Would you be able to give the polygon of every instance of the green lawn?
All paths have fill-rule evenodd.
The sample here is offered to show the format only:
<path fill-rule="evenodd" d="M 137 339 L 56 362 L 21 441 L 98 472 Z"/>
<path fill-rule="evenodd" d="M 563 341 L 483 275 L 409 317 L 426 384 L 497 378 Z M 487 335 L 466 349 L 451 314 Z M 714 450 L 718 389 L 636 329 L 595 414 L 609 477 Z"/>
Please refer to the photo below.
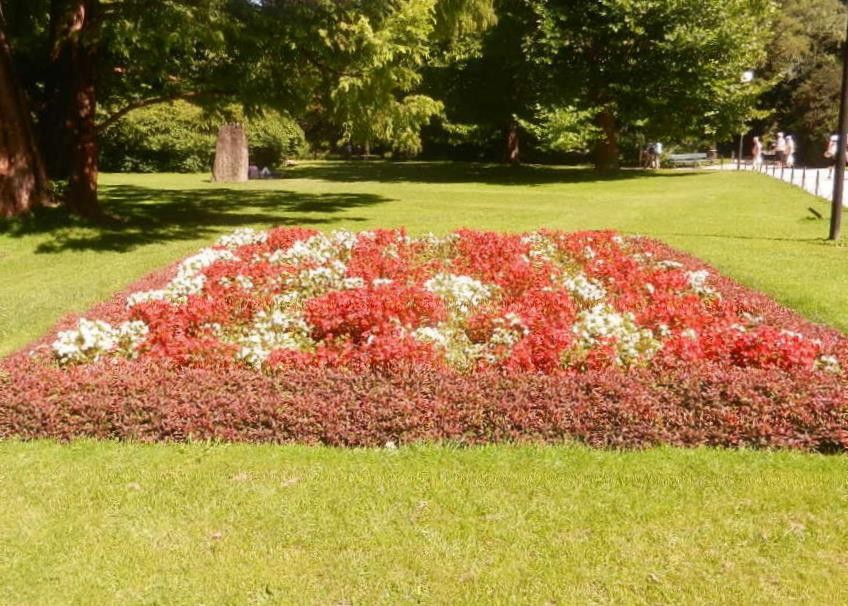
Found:
<path fill-rule="evenodd" d="M 0 604 L 184 603 L 188 604 L 609 603 L 848 603 L 848 457 L 783 453 L 661 449 L 625 453 L 594 451 L 575 446 L 474 448 L 412 447 L 395 451 L 193 444 L 152 446 L 86 442 L 67 444 L 0 442 Z M 808 206 L 827 216 L 827 204 L 785 184 L 755 174 L 666 172 L 651 177 L 633 172 L 602 181 L 586 170 L 523 167 L 518 169 L 458 164 L 304 163 L 283 180 L 220 187 L 197 175 L 104 175 L 100 183 L 109 210 L 128 218 L 119 229 L 72 226 L 59 210 L 46 211 L 28 222 L 0 222 L 0 355 L 39 337 L 65 312 L 83 310 L 146 273 L 188 254 L 235 227 L 279 224 L 359 229 L 405 225 L 413 232 L 442 232 L 461 226 L 503 230 L 612 228 L 655 236 L 708 260 L 736 279 L 767 292 L 813 319 L 848 330 L 848 247 L 825 244 L 826 221 L 814 218 Z"/>
<path fill-rule="evenodd" d="M 200 604 L 474 604 L 703 603 L 722 604 L 848 603 L 848 458 L 776 453 L 659 449 L 638 453 L 611 453 L 575 447 L 404 448 L 397 451 L 255 446 L 147 446 L 88 443 L 66 445 L 0 443 L 0 494 L 4 494 L 0 536 L 0 600 L 9 604 Z"/>

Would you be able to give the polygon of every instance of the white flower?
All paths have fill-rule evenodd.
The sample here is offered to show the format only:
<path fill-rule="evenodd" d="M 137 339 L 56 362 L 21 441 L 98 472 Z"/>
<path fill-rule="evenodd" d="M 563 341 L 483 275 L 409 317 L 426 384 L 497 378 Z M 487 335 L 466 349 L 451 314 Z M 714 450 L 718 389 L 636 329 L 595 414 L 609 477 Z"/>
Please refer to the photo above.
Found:
<path fill-rule="evenodd" d="M 563 279 L 563 284 L 568 291 L 581 302 L 586 303 L 593 303 L 601 301 L 606 297 L 606 292 L 602 285 L 581 273 L 573 276 L 565 276 Z"/>
<path fill-rule="evenodd" d="M 60 332 L 52 345 L 54 354 L 62 364 L 95 361 L 115 350 L 128 357 L 136 357 L 137 349 L 144 341 L 148 333 L 148 328 L 144 322 L 138 321 L 125 321 L 116 328 L 104 321 L 81 318 L 76 329 Z"/>
<path fill-rule="evenodd" d="M 424 283 L 425 289 L 442 297 L 446 302 L 451 312 L 461 315 L 467 315 L 470 311 L 490 298 L 494 292 L 494 287 L 488 286 L 469 276 L 444 273 L 440 273 Z"/>
<path fill-rule="evenodd" d="M 661 344 L 654 336 L 651 330 L 646 328 L 641 328 L 636 324 L 635 317 L 630 313 L 619 313 L 607 305 L 599 304 L 591 308 L 580 312 L 573 328 L 574 334 L 578 337 L 581 347 L 588 349 L 603 340 L 611 340 L 615 345 L 619 364 L 628 364 L 638 359 L 650 358 L 660 348 Z"/>
<path fill-rule="evenodd" d="M 245 290 L 249 290 L 253 289 L 254 285 L 252 279 L 249 277 L 240 274 L 236 276 L 235 281 Z"/>
<path fill-rule="evenodd" d="M 328 235 L 321 233 L 312 236 L 305 240 L 299 240 L 293 243 L 288 249 L 274 251 L 268 258 L 269 262 L 279 264 L 288 264 L 296 266 L 306 266 L 323 265 L 336 261 L 346 261 L 357 240 L 357 234 L 347 231 L 335 231 Z"/>
<path fill-rule="evenodd" d="M 412 333 L 413 338 L 421 342 L 428 343 L 447 349 L 450 343 L 450 337 L 447 331 L 438 327 L 426 326 L 415 329 Z"/>
<path fill-rule="evenodd" d="M 268 236 L 267 232 L 255 230 L 251 228 L 239 228 L 230 234 L 223 236 L 217 241 L 217 245 L 229 248 L 237 248 L 245 245 L 262 243 L 267 241 Z"/>
<path fill-rule="evenodd" d="M 241 346 L 236 357 L 257 368 L 261 367 L 272 351 L 280 349 L 288 349 L 298 351 L 306 350 L 313 345 L 310 335 L 311 329 L 302 316 L 277 309 L 270 312 L 261 311 L 255 315 L 253 323 L 235 338 L 235 343 Z"/>
<path fill-rule="evenodd" d="M 376 278 L 372 280 L 372 287 L 376 288 L 381 286 L 390 285 L 393 283 L 393 279 L 384 278 Z"/>
<path fill-rule="evenodd" d="M 699 295 L 711 295 L 716 292 L 706 284 L 709 277 L 709 272 L 706 270 L 697 270 L 695 271 L 687 271 L 686 275 L 690 286 L 695 293 Z"/>
<path fill-rule="evenodd" d="M 205 277 L 201 272 L 206 268 L 221 260 L 234 261 L 240 260 L 229 249 L 223 249 L 205 248 L 198 253 L 182 261 L 178 267 L 175 277 L 162 289 L 132 293 L 127 298 L 127 307 L 130 308 L 139 303 L 155 300 L 164 300 L 177 303 L 184 303 L 188 296 L 202 292 L 205 282 Z"/>
<path fill-rule="evenodd" d="M 692 328 L 686 328 L 681 331 L 680 334 L 682 337 L 687 338 L 694 340 L 697 340 L 698 334 L 696 330 Z"/>
<path fill-rule="evenodd" d="M 830 355 L 821 355 L 815 360 L 814 368 L 826 372 L 837 374 L 841 373 L 841 367 L 836 356 Z"/>
<path fill-rule="evenodd" d="M 658 266 L 664 269 L 678 269 L 683 267 L 682 263 L 672 260 L 662 260 L 656 263 Z"/>
<path fill-rule="evenodd" d="M 554 259 L 558 252 L 556 244 L 553 240 L 546 236 L 537 232 L 532 232 L 522 237 L 521 242 L 529 246 L 529 254 L 530 260 L 539 259 L 545 261 L 549 261 Z"/>

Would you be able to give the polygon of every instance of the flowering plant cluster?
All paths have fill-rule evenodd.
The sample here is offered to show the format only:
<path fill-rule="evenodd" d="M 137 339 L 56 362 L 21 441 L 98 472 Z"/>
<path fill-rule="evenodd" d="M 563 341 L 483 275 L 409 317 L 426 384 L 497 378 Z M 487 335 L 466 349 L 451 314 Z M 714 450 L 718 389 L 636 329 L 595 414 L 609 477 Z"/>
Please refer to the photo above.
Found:
<path fill-rule="evenodd" d="M 299 228 L 262 231 L 240 230 L 94 308 L 86 319 L 68 318 L 39 343 L 0 361 L 0 437 L 69 439 L 77 436 L 150 440 L 208 439 L 369 446 L 425 440 L 448 440 L 466 443 L 579 440 L 596 446 L 637 447 L 654 444 L 784 447 L 830 452 L 848 450 L 848 338 L 838 331 L 810 323 L 761 294 L 743 288 L 698 261 L 653 240 L 608 232 L 501 234 L 462 230 L 446 236 L 410 237 L 401 230 L 320 233 Z"/>
<path fill-rule="evenodd" d="M 384 369 L 400 363 L 420 363 L 467 373 L 485 369 L 552 374 L 610 367 L 624 371 L 639 366 L 710 360 L 734 366 L 842 372 L 831 342 L 764 322 L 744 299 L 728 299 L 721 294 L 710 271 L 669 257 L 665 248 L 651 240 L 605 232 L 568 233 L 544 231 L 515 235 L 461 230 L 444 237 L 411 237 L 402 230 L 321 233 L 309 230 L 280 228 L 262 232 L 242 228 L 180 263 L 167 283 L 158 288 L 130 293 L 119 318 L 80 319 L 77 326 L 59 333 L 52 347 L 56 359 L 62 365 L 99 361 L 102 357 L 166 358 L 180 364 L 214 366 L 235 362 L 264 371 L 307 366 Z"/>

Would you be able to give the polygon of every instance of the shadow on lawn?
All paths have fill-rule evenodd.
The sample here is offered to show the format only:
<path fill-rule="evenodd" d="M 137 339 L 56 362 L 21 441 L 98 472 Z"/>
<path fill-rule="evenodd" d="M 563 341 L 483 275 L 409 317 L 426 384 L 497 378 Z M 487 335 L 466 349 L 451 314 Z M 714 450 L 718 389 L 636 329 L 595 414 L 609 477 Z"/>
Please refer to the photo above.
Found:
<path fill-rule="evenodd" d="M 223 230 L 272 222 L 281 225 L 324 225 L 340 221 L 364 221 L 362 217 L 334 216 L 349 210 L 391 201 L 384 197 L 371 194 L 349 194 L 343 193 L 309 194 L 278 190 L 260 190 L 217 188 L 182 190 L 159 189 L 125 185 L 100 187 L 105 210 L 121 219 L 114 222 L 95 225 L 69 215 L 63 207 L 38 209 L 32 216 L 21 219 L 0 221 L 0 234 L 21 237 L 34 234 L 50 234 L 51 239 L 38 245 L 35 253 L 56 253 L 68 250 L 103 250 L 123 252 L 145 245 L 176 240 L 192 240 L 216 234 Z"/>
<path fill-rule="evenodd" d="M 290 177 L 340 182 L 374 181 L 379 182 L 462 183 L 480 183 L 496 185 L 510 185 L 531 186 L 535 185 L 604 182 L 651 178 L 673 178 L 707 174 L 707 171 L 668 171 L 622 170 L 617 172 L 601 173 L 588 168 L 579 168 L 559 166 L 527 165 L 509 166 L 510 165 L 460 162 L 417 162 L 361 161 L 326 161 L 314 164 L 306 164 L 287 169 L 286 175 Z"/>

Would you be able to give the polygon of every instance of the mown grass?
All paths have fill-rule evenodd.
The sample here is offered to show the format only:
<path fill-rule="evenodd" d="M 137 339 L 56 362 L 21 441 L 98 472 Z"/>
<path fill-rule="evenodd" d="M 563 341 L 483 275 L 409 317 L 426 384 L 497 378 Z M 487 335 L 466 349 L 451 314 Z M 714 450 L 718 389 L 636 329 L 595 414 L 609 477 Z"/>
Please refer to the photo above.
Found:
<path fill-rule="evenodd" d="M 455 449 L 448 446 L 410 447 L 395 451 L 194 444 L 147 445 L 83 442 L 69 444 L 0 442 L 0 604 L 203 603 L 211 604 L 586 603 L 840 603 L 848 601 L 848 458 L 788 453 L 658 449 L 641 452 L 602 452 L 576 446 Z M 30 221 L 0 223 L 0 355 L 37 338 L 64 313 L 82 310 L 144 274 L 190 253 L 222 233 L 241 226 L 311 225 L 321 229 L 406 226 L 413 232 L 443 232 L 462 226 L 501 230 L 611 228 L 652 235 L 706 259 L 743 283 L 765 291 L 813 319 L 848 330 L 848 248 L 825 244 L 826 224 L 807 209 L 827 213 L 825 202 L 760 175 L 725 173 L 626 173 L 615 179 L 600 179 L 587 170 L 524 167 L 517 169 L 460 164 L 304 163 L 283 180 L 221 187 L 198 175 L 104 175 L 101 182 L 106 208 L 127 218 L 120 226 L 95 228 L 72 222 L 58 210 L 44 211 Z"/>
<path fill-rule="evenodd" d="M 848 248 L 826 244 L 827 221 L 815 218 L 809 207 L 827 216 L 826 202 L 761 174 L 674 171 L 650 175 L 629 171 L 616 178 L 600 178 L 588 170 L 541 167 L 508 167 L 462 164 L 304 163 L 282 180 L 253 182 L 240 186 L 212 184 L 205 175 L 104 175 L 101 181 L 105 207 L 127 221 L 112 228 L 90 228 L 71 221 L 60 211 L 43 212 L 32 221 L 0 223 L 0 356 L 44 333 L 64 313 L 83 310 L 146 273 L 198 249 L 221 234 L 242 226 L 307 225 L 322 229 L 406 226 L 411 232 L 444 232 L 462 226 L 496 230 L 523 230 L 546 227 L 570 230 L 610 228 L 655 236 L 707 260 L 745 284 L 764 291 L 815 320 L 848 330 Z"/>
<path fill-rule="evenodd" d="M 11 604 L 103 603 L 246 604 L 471 604 L 702 603 L 721 604 L 844 603 L 848 598 L 848 483 L 848 459 L 781 453 L 657 449 L 645 452 L 611 453 L 576 447 L 402 448 L 396 451 L 224 445 L 138 445 L 82 442 L 71 445 L 0 443 L 0 491 L 4 496 L 4 515 L 0 517 L 0 601 Z"/>

